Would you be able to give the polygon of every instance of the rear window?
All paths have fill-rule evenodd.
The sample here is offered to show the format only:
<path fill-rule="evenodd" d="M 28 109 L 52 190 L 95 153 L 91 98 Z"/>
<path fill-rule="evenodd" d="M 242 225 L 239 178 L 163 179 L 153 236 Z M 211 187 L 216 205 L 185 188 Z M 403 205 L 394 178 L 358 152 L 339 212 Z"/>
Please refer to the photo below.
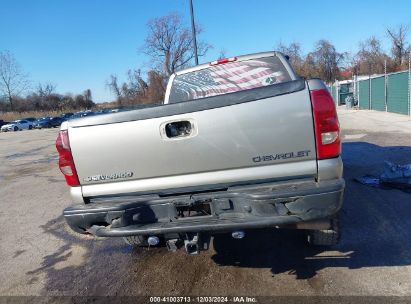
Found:
<path fill-rule="evenodd" d="M 257 88 L 261 87 L 289 81 L 291 80 L 290 76 L 278 57 L 274 56 L 223 64 L 212 66 L 208 68 L 176 76 L 172 85 L 169 98 L 169 103 L 175 103 L 198 99 Z"/>

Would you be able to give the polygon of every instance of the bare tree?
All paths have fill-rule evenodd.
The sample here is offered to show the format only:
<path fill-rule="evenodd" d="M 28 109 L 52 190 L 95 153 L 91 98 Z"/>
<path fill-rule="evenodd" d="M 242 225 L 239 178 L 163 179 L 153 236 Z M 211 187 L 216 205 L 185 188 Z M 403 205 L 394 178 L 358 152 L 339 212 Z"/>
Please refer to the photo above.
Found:
<path fill-rule="evenodd" d="M 307 79 L 318 77 L 320 77 L 319 67 L 318 66 L 315 61 L 314 57 L 312 53 L 310 53 L 305 56 L 305 57 L 302 64 L 301 72 L 300 76 L 304 77 Z"/>
<path fill-rule="evenodd" d="M 118 80 L 116 75 L 110 75 L 110 79 L 106 84 L 112 93 L 114 93 L 117 99 L 118 105 L 121 106 L 122 96 L 122 92 L 120 87 L 118 83 Z"/>
<path fill-rule="evenodd" d="M 121 85 L 118 81 L 117 76 L 113 75 L 110 76 L 110 79 L 107 83 L 107 85 L 114 94 L 116 95 L 118 104 L 121 106 L 123 104 L 135 104 L 142 103 L 146 97 L 149 87 L 146 81 L 142 78 L 140 69 L 134 70 L 129 69 L 127 73 L 127 82 L 123 82 Z"/>
<path fill-rule="evenodd" d="M 156 103 L 161 102 L 164 98 L 166 87 L 166 78 L 163 73 L 158 73 L 160 72 L 154 70 L 150 70 L 148 73 L 148 82 L 147 95 L 145 101 L 145 102 L 152 103 Z"/>
<path fill-rule="evenodd" d="M 334 80 L 339 78 L 340 68 L 343 63 L 347 55 L 346 53 L 341 53 L 337 52 L 335 46 L 326 40 L 321 40 L 316 43 L 315 50 L 309 54 L 317 67 L 318 75 L 320 78 L 327 82 L 333 82 Z"/>
<path fill-rule="evenodd" d="M 153 62 L 159 66 L 168 77 L 177 70 L 187 66 L 194 57 L 194 51 L 192 47 L 193 37 L 191 31 L 188 27 L 184 27 L 182 23 L 181 18 L 178 14 L 174 13 L 165 16 L 152 19 L 148 22 L 148 33 L 141 51 L 152 58 Z M 202 41 L 198 41 L 198 56 L 204 56 L 211 47 L 212 46 Z M 196 33 L 201 34 L 201 28 L 196 25 Z"/>
<path fill-rule="evenodd" d="M 387 54 L 382 49 L 380 40 L 373 36 L 363 42 L 360 42 L 360 49 L 354 57 L 352 61 L 353 72 L 356 74 L 380 74 L 384 73 L 385 67 L 386 62 L 389 70 L 390 70 L 392 65 L 391 60 Z"/>
<path fill-rule="evenodd" d="M 276 49 L 277 50 L 283 53 L 289 57 L 289 60 L 291 64 L 297 73 L 297 74 L 301 76 L 306 77 L 305 73 L 303 69 L 303 57 L 301 53 L 301 48 L 299 43 L 295 42 L 293 42 L 288 45 L 286 45 L 281 42 L 277 44 Z"/>
<path fill-rule="evenodd" d="M 400 69 L 403 64 L 407 61 L 411 48 L 409 44 L 408 44 L 406 40 L 408 29 L 408 27 L 404 25 L 401 25 L 396 28 L 387 29 L 387 35 L 391 40 L 392 46 L 391 51 L 393 58 L 395 64 L 397 69 Z"/>
<path fill-rule="evenodd" d="M 49 82 L 45 83 L 39 83 L 37 87 L 36 92 L 30 97 L 32 98 L 26 98 L 27 100 L 31 99 L 31 100 L 34 104 L 35 107 L 37 107 L 49 109 L 55 109 L 59 108 L 60 104 L 60 99 L 57 95 L 55 91 L 56 87 L 57 86 Z"/>
<path fill-rule="evenodd" d="M 83 93 L 84 97 L 86 101 L 92 101 L 92 93 L 90 89 L 86 89 Z"/>
<path fill-rule="evenodd" d="M 92 100 L 92 93 L 90 89 L 85 89 L 83 93 L 84 99 L 84 104 L 82 106 L 88 109 L 89 109 L 94 106 L 94 102 Z"/>
<path fill-rule="evenodd" d="M 27 75 L 23 73 L 20 66 L 17 62 L 12 54 L 7 51 L 3 51 L 5 52 L 0 52 L 0 91 L 5 95 L 9 102 L 11 110 L 13 110 L 13 97 L 17 96 L 27 89 L 29 85 L 29 83 L 27 79 Z"/>
<path fill-rule="evenodd" d="M 39 83 L 37 87 L 37 92 L 40 97 L 42 97 L 46 98 L 50 96 L 55 92 L 56 87 L 57 86 L 51 83 L 47 83 L 43 84 Z"/>
<path fill-rule="evenodd" d="M 124 94 L 130 96 L 128 97 L 132 99 L 132 103 L 135 103 L 139 101 L 138 99 L 144 98 L 148 87 L 147 83 L 143 79 L 141 75 L 141 71 L 140 69 L 134 70 L 129 69 L 127 73 L 128 82 L 123 91 Z"/>
<path fill-rule="evenodd" d="M 121 89 L 119 88 L 117 76 L 115 75 L 110 75 L 110 79 L 106 84 L 112 92 L 113 93 L 115 94 L 117 98 L 120 97 L 121 97 Z"/>

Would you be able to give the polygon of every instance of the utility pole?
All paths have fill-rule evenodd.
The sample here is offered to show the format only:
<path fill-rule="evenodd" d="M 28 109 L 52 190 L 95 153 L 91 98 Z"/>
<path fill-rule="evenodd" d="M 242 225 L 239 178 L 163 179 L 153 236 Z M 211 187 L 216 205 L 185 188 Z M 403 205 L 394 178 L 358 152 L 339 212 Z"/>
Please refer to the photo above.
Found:
<path fill-rule="evenodd" d="M 194 16 L 192 0 L 189 0 L 190 7 L 191 21 L 192 28 L 193 44 L 195 59 L 195 64 L 197 65 L 199 64 L 198 61 L 197 44 L 196 37 L 196 31 L 195 27 Z"/>
<path fill-rule="evenodd" d="M 411 52 L 409 53 L 408 64 L 408 115 L 410 115 L 411 117 Z"/>
<path fill-rule="evenodd" d="M 387 79 L 388 81 L 387 76 L 387 60 L 384 60 L 384 101 L 385 109 L 386 113 L 388 111 L 387 100 Z"/>

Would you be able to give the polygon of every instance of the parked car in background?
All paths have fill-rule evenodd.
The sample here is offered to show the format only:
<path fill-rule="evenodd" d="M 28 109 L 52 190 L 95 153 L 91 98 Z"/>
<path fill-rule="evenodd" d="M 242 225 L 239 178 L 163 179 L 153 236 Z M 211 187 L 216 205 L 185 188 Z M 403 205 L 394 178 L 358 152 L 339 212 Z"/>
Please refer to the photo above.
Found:
<path fill-rule="evenodd" d="M 82 117 L 92 116 L 96 115 L 96 113 L 91 111 L 85 111 L 87 112 L 83 112 Z"/>
<path fill-rule="evenodd" d="M 33 117 L 27 117 L 29 118 L 24 118 L 21 120 L 25 120 L 31 123 L 33 123 L 38 119 Z"/>
<path fill-rule="evenodd" d="M 87 111 L 85 112 L 81 112 L 73 113 L 75 114 L 68 119 L 72 120 L 70 119 L 75 119 L 84 117 L 89 116 L 93 116 L 97 114 L 91 111 Z"/>
<path fill-rule="evenodd" d="M 48 128 L 49 126 L 49 122 L 51 118 L 52 117 L 42 117 L 44 118 L 40 118 L 34 122 L 33 127 L 37 129 Z"/>
<path fill-rule="evenodd" d="M 68 113 L 64 113 L 59 116 L 64 120 L 64 121 L 70 119 L 74 114 L 75 113 L 70 113 L 70 112 Z"/>
<path fill-rule="evenodd" d="M 0 127 L 2 127 L 4 125 L 9 124 L 9 122 L 2 120 L 0 120 Z"/>
<path fill-rule="evenodd" d="M 112 109 L 103 109 L 98 112 L 100 112 L 105 114 L 112 113 L 113 113 Z"/>
<path fill-rule="evenodd" d="M 25 130 L 31 130 L 33 127 L 33 123 L 29 121 L 25 120 L 17 120 L 15 121 L 14 121 L 2 126 L 1 128 L 1 132 Z"/>
<path fill-rule="evenodd" d="M 40 119 L 39 119 L 33 124 L 34 128 L 39 129 L 46 128 L 59 127 L 63 121 L 66 121 L 63 118 L 59 117 L 45 117 Z"/>
<path fill-rule="evenodd" d="M 53 117 L 50 119 L 50 123 L 51 127 L 59 127 L 65 119 L 61 118 L 63 117 L 56 116 L 58 117 Z"/>

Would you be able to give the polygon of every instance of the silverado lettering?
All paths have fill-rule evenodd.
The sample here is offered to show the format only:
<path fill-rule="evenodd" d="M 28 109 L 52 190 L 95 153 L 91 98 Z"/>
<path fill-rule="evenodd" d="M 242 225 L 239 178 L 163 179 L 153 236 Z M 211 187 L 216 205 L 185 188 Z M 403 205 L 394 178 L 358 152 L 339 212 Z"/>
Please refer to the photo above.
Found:
<path fill-rule="evenodd" d="M 88 182 L 92 181 L 109 180 L 113 180 L 123 178 L 129 178 L 133 176 L 133 172 L 129 171 L 126 171 L 126 172 L 110 174 L 104 174 L 91 176 L 84 178 L 84 181 Z"/>

